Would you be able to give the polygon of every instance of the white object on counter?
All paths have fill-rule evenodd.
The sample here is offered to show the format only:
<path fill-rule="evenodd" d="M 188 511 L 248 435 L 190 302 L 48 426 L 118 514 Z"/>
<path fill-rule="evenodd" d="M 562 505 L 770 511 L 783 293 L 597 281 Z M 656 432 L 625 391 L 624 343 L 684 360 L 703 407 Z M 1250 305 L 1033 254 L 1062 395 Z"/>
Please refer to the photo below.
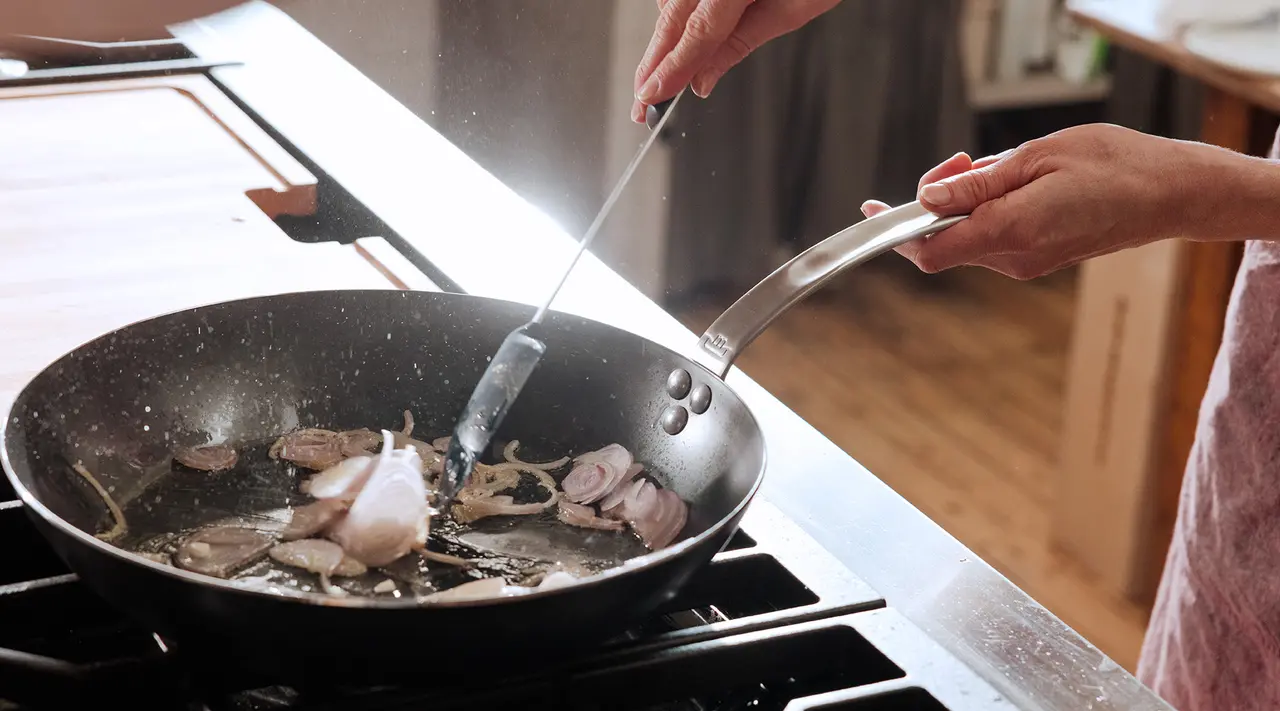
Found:
<path fill-rule="evenodd" d="M 1187 29 L 1182 39 L 1186 50 L 1209 61 L 1235 71 L 1256 75 L 1280 77 L 1280 22 L 1273 18 L 1265 21 L 1242 25 L 1199 25 Z"/>
<path fill-rule="evenodd" d="M 1253 22 L 1266 18 L 1269 14 L 1280 10 L 1280 0 L 1154 0 L 1157 4 L 1156 14 L 1161 25 L 1168 31 L 1199 24 L 1232 24 Z"/>

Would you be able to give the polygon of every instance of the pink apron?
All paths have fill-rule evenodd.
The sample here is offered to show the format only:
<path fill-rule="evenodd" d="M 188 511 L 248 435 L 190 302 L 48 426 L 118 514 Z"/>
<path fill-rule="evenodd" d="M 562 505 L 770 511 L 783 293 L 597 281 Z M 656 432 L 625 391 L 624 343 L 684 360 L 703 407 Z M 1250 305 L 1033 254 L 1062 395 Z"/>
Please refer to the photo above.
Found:
<path fill-rule="evenodd" d="M 1180 711 L 1243 711 L 1280 709 L 1280 242 L 1248 242 L 1232 295 L 1223 339 L 1200 411 L 1196 439 L 1187 464 L 1175 532 L 1139 664 L 1139 678 Z M 1276 158 L 1280 149 L 1280 135 L 1270 157 Z"/>

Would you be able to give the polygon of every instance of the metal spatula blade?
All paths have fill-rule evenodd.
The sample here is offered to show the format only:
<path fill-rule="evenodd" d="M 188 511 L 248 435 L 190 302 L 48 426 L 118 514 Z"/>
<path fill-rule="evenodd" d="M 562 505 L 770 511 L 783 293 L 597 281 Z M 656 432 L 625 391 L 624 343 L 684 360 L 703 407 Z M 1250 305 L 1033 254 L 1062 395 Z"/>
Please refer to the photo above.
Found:
<path fill-rule="evenodd" d="M 487 448 L 498 427 L 546 352 L 547 345 L 539 335 L 541 323 L 547 311 L 581 257 L 595 237 L 606 218 L 642 160 L 655 142 L 676 104 L 683 95 L 683 91 L 664 105 L 649 108 L 647 122 L 651 132 L 615 186 L 583 237 L 572 259 L 547 299 L 530 322 L 510 333 L 491 360 L 456 425 L 446 453 L 435 506 L 438 511 L 445 511 L 468 481 L 480 456 Z"/>

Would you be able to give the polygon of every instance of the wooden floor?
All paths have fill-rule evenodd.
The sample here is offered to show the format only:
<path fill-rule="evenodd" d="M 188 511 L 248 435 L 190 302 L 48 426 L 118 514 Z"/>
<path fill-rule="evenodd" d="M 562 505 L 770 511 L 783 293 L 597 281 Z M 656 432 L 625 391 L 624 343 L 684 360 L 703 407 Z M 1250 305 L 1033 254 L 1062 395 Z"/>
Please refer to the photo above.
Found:
<path fill-rule="evenodd" d="M 761 337 L 738 362 L 746 372 L 943 527 L 1127 669 L 1134 670 L 1147 615 L 1138 606 L 1110 597 L 1080 568 L 1050 545 L 1048 506 L 1060 427 L 1067 351 L 1073 309 L 1074 271 L 1033 282 L 1017 282 L 981 269 L 963 270 L 932 277 L 919 274 L 904 260 L 892 255 L 858 270 L 788 314 Z M 705 328 L 724 303 L 687 310 L 684 321 L 693 329 Z"/>

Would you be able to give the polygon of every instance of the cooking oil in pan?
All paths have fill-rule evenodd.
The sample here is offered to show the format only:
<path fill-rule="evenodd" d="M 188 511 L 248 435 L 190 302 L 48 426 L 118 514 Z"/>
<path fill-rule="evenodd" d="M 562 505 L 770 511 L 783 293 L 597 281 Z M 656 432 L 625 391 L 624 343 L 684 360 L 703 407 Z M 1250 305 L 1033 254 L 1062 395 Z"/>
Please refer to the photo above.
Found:
<path fill-rule="evenodd" d="M 422 597 L 478 579 L 501 576 L 514 585 L 534 585 L 549 572 L 563 571 L 580 577 L 611 568 L 648 552 L 642 542 L 629 531 L 617 532 L 574 527 L 554 520 L 555 506 L 536 516 L 495 516 L 461 526 L 448 517 L 433 517 L 427 557 L 414 552 L 388 565 L 355 577 L 330 579 L 327 590 L 319 576 L 262 555 L 234 573 L 230 579 L 246 586 L 274 591 L 386 597 Z M 267 457 L 268 441 L 242 448 L 235 469 L 212 473 L 176 467 L 122 507 L 130 532 L 117 545 L 153 559 L 169 559 L 185 539 L 198 531 L 216 527 L 247 529 L 275 535 L 290 521 L 292 507 L 311 501 L 298 491 L 298 483 L 311 474 Z M 510 492 L 518 503 L 541 489 L 521 486 Z M 466 560 L 464 567 L 448 561 L 454 558 Z"/>

